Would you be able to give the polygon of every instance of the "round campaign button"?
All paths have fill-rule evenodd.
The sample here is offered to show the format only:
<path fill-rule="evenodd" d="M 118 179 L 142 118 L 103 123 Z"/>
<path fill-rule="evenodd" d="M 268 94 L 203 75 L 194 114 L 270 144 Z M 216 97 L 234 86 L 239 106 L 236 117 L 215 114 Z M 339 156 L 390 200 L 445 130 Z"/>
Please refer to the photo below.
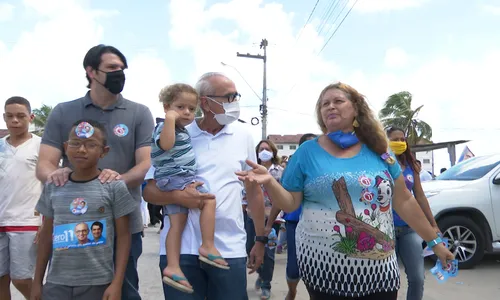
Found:
<path fill-rule="evenodd" d="M 77 198 L 73 200 L 70 205 L 70 211 L 75 215 L 81 215 L 86 213 L 88 209 L 88 207 L 87 203 L 84 198 Z"/>
<path fill-rule="evenodd" d="M 92 125 L 86 122 L 82 122 L 76 126 L 75 130 L 75 134 L 80 138 L 90 138 L 94 133 L 94 129 Z"/>
<path fill-rule="evenodd" d="M 129 132 L 129 131 L 128 127 L 124 124 L 118 124 L 113 128 L 113 132 L 116 136 L 121 137 L 122 137 L 126 136 Z"/>

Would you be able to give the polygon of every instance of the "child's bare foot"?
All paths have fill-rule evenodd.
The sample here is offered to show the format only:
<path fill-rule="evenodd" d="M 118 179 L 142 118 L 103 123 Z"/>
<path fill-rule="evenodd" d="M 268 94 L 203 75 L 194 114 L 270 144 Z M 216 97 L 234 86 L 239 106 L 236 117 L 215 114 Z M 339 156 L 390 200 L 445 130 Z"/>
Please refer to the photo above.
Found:
<path fill-rule="evenodd" d="M 193 293 L 194 291 L 192 287 L 179 267 L 173 268 L 167 266 L 163 271 L 163 282 L 168 285 L 172 286 L 172 287 L 184 292 L 189 293 Z"/>
<path fill-rule="evenodd" d="M 229 266 L 227 262 L 221 255 L 219 251 L 214 246 L 210 247 L 205 247 L 207 246 L 203 245 L 199 248 L 200 258 L 199 256 L 200 260 L 213 266 L 216 267 L 223 269 L 229 269 Z"/>

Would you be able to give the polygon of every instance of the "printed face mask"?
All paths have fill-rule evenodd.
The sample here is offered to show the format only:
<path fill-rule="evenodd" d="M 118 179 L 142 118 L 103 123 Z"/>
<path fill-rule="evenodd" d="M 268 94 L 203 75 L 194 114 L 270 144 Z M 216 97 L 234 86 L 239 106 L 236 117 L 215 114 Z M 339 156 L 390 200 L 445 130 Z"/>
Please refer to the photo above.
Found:
<path fill-rule="evenodd" d="M 396 141 L 391 141 L 390 140 L 389 145 L 394 154 L 399 155 L 403 154 L 407 149 L 407 145 L 406 142 Z"/>
<path fill-rule="evenodd" d="M 216 103 L 224 108 L 225 112 L 226 113 L 220 114 L 215 114 L 214 112 L 214 117 L 219 124 L 222 125 L 226 125 L 230 124 L 235 121 L 239 118 L 240 112 L 239 102 L 235 101 L 230 103 L 220 103 L 208 97 L 207 98 Z"/>
<path fill-rule="evenodd" d="M 264 162 L 266 162 L 270 161 L 273 157 L 273 153 L 267 150 L 262 150 L 258 155 L 260 160 Z"/>

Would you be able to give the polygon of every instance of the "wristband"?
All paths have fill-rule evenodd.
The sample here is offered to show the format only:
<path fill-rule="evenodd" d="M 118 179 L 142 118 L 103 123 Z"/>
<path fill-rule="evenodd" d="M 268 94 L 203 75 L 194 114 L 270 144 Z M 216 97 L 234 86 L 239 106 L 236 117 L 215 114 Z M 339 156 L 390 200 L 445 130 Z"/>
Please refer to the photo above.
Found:
<path fill-rule="evenodd" d="M 444 242 L 443 241 L 439 235 L 437 238 L 431 241 L 427 242 L 427 244 L 428 248 L 432 249 L 433 248 L 437 245 Z"/>

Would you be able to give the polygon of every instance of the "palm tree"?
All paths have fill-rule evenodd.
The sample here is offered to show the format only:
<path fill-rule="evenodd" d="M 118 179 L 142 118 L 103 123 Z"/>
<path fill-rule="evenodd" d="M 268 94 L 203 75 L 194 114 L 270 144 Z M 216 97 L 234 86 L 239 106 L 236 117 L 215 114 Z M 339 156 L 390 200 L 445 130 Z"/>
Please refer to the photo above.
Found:
<path fill-rule="evenodd" d="M 422 105 L 413 110 L 411 106 L 412 98 L 412 93 L 405 91 L 404 91 L 391 95 L 384 104 L 384 106 L 379 113 L 379 117 L 386 128 L 391 126 L 398 127 L 404 130 L 409 144 L 414 146 L 418 142 L 424 142 L 431 143 L 432 133 L 432 129 L 429 124 L 422 120 L 418 119 L 418 115 L 424 105 Z"/>
<path fill-rule="evenodd" d="M 53 108 L 53 107 L 43 104 L 42 105 L 39 109 L 35 109 L 34 108 L 33 113 L 35 116 L 33 123 L 34 124 L 36 129 L 35 129 L 34 133 L 39 136 L 43 135 L 44 128 L 48 118 Z"/>

